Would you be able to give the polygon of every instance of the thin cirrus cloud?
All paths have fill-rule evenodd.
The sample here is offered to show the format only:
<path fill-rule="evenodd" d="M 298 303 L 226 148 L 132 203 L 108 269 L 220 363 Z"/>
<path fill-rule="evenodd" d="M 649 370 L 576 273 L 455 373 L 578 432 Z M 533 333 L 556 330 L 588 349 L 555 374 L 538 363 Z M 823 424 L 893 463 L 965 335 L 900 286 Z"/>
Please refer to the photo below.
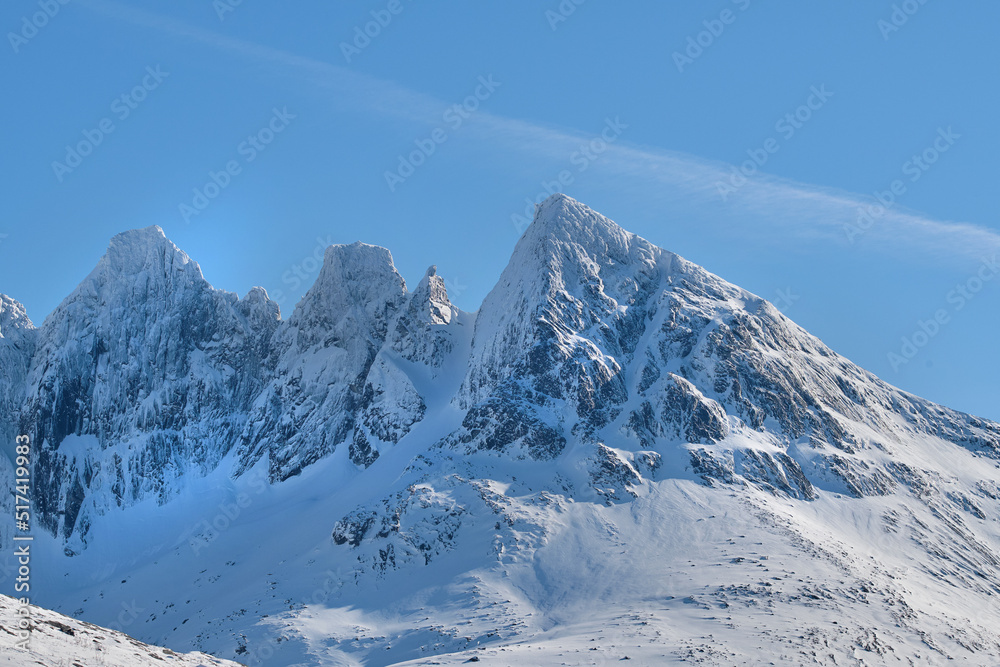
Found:
<path fill-rule="evenodd" d="M 617 141 L 608 145 L 595 167 L 603 177 L 612 178 L 651 203 L 665 199 L 683 201 L 703 214 L 716 208 L 722 219 L 751 218 L 753 234 L 768 233 L 808 240 L 860 245 L 882 251 L 912 250 L 944 262 L 980 261 L 1000 253 L 1000 232 L 970 223 L 934 220 L 896 205 L 878 211 L 859 226 L 861 209 L 877 204 L 873 198 L 757 173 L 723 199 L 718 184 L 730 182 L 733 166 L 680 153 Z M 200 43 L 218 51 L 272 68 L 286 77 L 291 72 L 313 90 L 332 92 L 337 103 L 422 125 L 440 125 L 442 112 L 449 104 L 432 96 L 340 66 L 209 31 L 168 17 L 107 0 L 79 0 L 79 5 L 109 17 Z M 485 150 L 517 153 L 562 164 L 590 135 L 479 111 L 466 130 Z"/>

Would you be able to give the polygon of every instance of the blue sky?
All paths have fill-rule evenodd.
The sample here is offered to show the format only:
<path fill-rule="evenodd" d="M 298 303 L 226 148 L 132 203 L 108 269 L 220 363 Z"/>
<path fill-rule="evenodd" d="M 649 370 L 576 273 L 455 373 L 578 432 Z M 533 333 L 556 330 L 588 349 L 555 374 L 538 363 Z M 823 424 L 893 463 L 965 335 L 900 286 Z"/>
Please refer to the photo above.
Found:
<path fill-rule="evenodd" d="M 23 302 L 37 324 L 87 274 L 117 231 L 155 224 L 199 263 L 213 285 L 242 294 L 259 283 L 278 299 L 286 317 L 315 277 L 322 245 L 360 240 L 388 247 L 409 285 L 436 263 L 458 305 L 473 311 L 498 277 L 523 227 L 525 210 L 546 191 L 562 190 L 639 234 L 772 301 L 827 344 L 899 387 L 959 409 L 1000 420 L 1000 358 L 995 349 L 1000 314 L 1000 228 L 994 203 L 1000 124 L 996 123 L 999 4 L 983 1 L 780 3 L 746 0 L 694 3 L 567 1 L 433 4 L 401 0 L 347 3 L 204 0 L 169 3 L 98 0 L 11 0 L 0 9 L 6 118 L 3 215 L 0 221 L 0 290 Z"/>

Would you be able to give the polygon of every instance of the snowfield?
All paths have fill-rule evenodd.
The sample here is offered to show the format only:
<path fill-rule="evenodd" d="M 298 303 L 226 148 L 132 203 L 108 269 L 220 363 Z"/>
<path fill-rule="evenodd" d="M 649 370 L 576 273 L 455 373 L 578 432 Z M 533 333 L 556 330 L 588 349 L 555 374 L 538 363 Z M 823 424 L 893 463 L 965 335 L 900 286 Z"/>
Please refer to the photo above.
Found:
<path fill-rule="evenodd" d="M 0 400 L 26 407 L 0 429 L 32 435 L 37 490 L 32 599 L 45 607 L 179 651 L 200 651 L 249 665 L 600 665 L 641 664 L 1000 665 L 1000 425 L 939 406 L 898 390 L 838 355 L 761 299 L 642 239 L 565 195 L 543 202 L 493 291 L 475 314 L 454 308 L 434 268 L 409 292 L 386 250 L 362 244 L 330 247 L 316 284 L 286 321 L 258 287 L 242 299 L 209 287 L 196 265 L 153 228 L 120 234 L 91 276 L 37 329 L 7 296 L 0 303 L 0 364 L 9 369 Z M 0 576 L 10 579 L 12 559 L 4 553 Z"/>
<path fill-rule="evenodd" d="M 30 652 L 20 649 L 10 630 L 18 626 L 18 602 L 12 598 L 0 594 L 0 664 L 16 667 L 36 666 L 41 667 L 66 667 L 74 665 L 85 667 L 144 667 L 154 665 L 165 667 L 237 667 L 237 663 L 216 659 L 201 653 L 179 654 L 169 649 L 152 646 L 137 641 L 122 633 L 109 630 L 46 610 L 31 607 L 32 627 L 29 642 Z"/>

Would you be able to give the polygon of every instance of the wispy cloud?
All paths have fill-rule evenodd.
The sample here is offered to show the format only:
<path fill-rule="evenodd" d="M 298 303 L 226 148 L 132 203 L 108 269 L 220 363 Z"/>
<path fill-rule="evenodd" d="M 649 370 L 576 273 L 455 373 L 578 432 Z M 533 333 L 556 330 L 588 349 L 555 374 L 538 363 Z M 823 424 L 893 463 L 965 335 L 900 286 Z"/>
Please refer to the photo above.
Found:
<path fill-rule="evenodd" d="M 608 147 L 595 169 L 654 200 L 682 197 L 694 206 L 708 206 L 753 217 L 755 232 L 771 231 L 790 236 L 848 244 L 847 227 L 857 224 L 859 207 L 872 204 L 870 197 L 763 175 L 753 177 L 723 204 L 718 194 L 718 183 L 728 180 L 732 166 L 683 154 L 619 141 Z M 330 93 L 340 104 L 427 126 L 440 123 L 442 111 L 449 103 L 423 93 L 340 66 L 235 38 L 110 0 L 79 0 L 79 5 L 112 18 L 188 40 L 273 70 L 283 78 L 293 77 L 313 90 Z M 887 211 L 864 232 L 863 244 L 883 250 L 905 247 L 942 260 L 977 261 L 1000 251 L 1000 233 L 989 228 L 961 222 L 934 220 L 896 205 Z M 584 133 L 501 116 L 480 110 L 466 132 L 485 149 L 562 162 L 589 136 Z"/>

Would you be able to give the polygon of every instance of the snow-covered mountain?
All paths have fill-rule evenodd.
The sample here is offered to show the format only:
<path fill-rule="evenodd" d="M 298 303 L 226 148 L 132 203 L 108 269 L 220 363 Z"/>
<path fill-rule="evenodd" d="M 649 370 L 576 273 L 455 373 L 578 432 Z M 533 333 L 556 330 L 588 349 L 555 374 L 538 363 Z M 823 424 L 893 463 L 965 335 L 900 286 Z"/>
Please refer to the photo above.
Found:
<path fill-rule="evenodd" d="M 13 598 L 0 594 L 0 635 L 0 665 L 11 667 L 64 667 L 70 665 L 85 665 L 89 667 L 220 667 L 239 667 L 238 663 L 217 659 L 201 653 L 179 654 L 169 649 L 152 646 L 135 640 L 120 632 L 100 627 L 43 609 L 33 608 L 31 612 L 31 630 L 28 651 L 19 646 L 12 631 L 24 617 L 18 615 L 19 605 Z"/>
<path fill-rule="evenodd" d="M 328 248 L 318 280 L 286 321 L 259 287 L 243 298 L 209 287 L 197 266 L 154 227 L 118 235 L 92 274 L 36 330 L 13 299 L 0 302 L 1 401 L 10 408 L 4 432 L 27 431 L 35 444 L 36 511 L 46 532 L 39 556 L 53 583 L 39 601 L 93 622 L 110 623 L 125 603 L 144 609 L 129 632 L 144 640 L 258 664 L 444 664 L 476 657 L 502 664 L 600 664 L 628 656 L 644 665 L 703 660 L 708 663 L 937 664 L 951 657 L 974 665 L 1000 662 L 1000 530 L 1000 425 L 933 404 L 896 389 L 836 354 L 761 299 L 648 242 L 566 196 L 556 195 L 542 203 L 493 291 L 475 314 L 454 308 L 433 266 L 411 293 L 384 249 L 358 243 Z"/>
<path fill-rule="evenodd" d="M 215 469 L 226 454 L 240 441 L 250 407 L 263 388 L 270 337 L 278 326 L 278 308 L 258 289 L 242 298 L 212 288 L 203 278 L 199 267 L 164 237 L 159 227 L 118 234 L 92 273 L 67 297 L 39 328 L 27 380 L 24 426 L 35 444 L 36 514 L 46 529 L 65 538 L 68 551 L 83 550 L 92 517 L 152 496 L 165 503 L 193 476 L 201 476 Z"/>

